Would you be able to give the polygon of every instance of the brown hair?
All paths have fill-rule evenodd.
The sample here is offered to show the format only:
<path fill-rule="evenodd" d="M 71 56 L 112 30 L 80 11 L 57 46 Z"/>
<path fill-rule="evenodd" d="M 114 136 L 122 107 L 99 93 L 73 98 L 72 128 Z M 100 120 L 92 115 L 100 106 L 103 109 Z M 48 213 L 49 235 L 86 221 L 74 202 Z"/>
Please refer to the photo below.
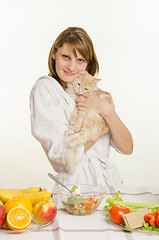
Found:
<path fill-rule="evenodd" d="M 86 70 L 89 73 L 93 76 L 97 73 L 99 72 L 99 66 L 98 62 L 94 49 L 92 41 L 89 36 L 84 29 L 77 27 L 70 27 L 66 29 L 57 37 L 57 38 L 53 44 L 50 51 L 48 60 L 49 76 L 51 76 L 57 80 L 58 81 L 59 81 L 58 76 L 55 69 L 55 61 L 53 58 L 53 53 L 55 53 L 58 49 L 58 48 L 62 47 L 64 43 L 68 43 L 71 44 L 74 49 L 75 56 L 76 54 L 76 49 L 81 55 L 81 56 L 85 58 L 88 63 Z"/>

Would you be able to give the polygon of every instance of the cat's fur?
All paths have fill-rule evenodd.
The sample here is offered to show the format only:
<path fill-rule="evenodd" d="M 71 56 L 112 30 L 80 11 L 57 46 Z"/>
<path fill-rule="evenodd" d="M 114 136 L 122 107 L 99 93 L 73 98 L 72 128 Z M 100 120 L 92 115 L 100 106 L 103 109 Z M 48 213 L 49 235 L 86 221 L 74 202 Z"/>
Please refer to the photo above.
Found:
<path fill-rule="evenodd" d="M 76 147 L 80 145 L 82 145 L 89 141 L 94 141 L 96 142 L 102 134 L 107 125 L 103 118 L 98 114 L 97 114 L 95 110 L 91 109 L 85 112 L 83 111 L 78 111 L 77 107 L 76 106 L 73 112 L 72 112 L 70 121 L 71 123 L 71 128 L 68 129 L 67 134 L 66 140 L 67 148 L 65 154 L 65 158 L 67 165 L 67 170 L 69 173 L 73 173 L 75 169 L 76 161 Z M 107 98 L 110 103 L 113 103 L 112 97 L 111 97 L 110 93 L 104 91 L 97 87 L 97 84 L 99 80 L 88 73 L 89 72 L 83 71 L 85 72 L 80 73 L 78 77 L 72 82 L 67 84 L 66 92 L 76 101 L 77 97 L 81 95 L 83 96 L 87 93 L 91 93 L 95 92 L 98 97 L 102 98 Z"/>

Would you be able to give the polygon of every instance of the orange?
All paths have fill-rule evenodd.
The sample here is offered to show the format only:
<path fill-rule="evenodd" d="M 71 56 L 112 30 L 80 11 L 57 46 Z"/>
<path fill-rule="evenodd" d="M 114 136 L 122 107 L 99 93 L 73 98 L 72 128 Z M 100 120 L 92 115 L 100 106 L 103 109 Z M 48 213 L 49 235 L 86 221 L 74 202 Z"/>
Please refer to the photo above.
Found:
<path fill-rule="evenodd" d="M 4 206 L 6 210 L 7 214 L 12 208 L 18 207 L 22 207 L 27 209 L 31 214 L 32 216 L 33 208 L 32 204 L 30 200 L 26 198 L 21 196 L 16 196 L 18 197 L 14 197 L 10 199 L 6 202 Z"/>
<path fill-rule="evenodd" d="M 22 207 L 14 207 L 16 208 L 12 208 L 7 215 L 7 223 L 10 229 L 15 230 L 23 230 L 27 228 L 30 224 L 31 222 L 31 218 L 32 220 L 30 212 L 26 209 Z"/>

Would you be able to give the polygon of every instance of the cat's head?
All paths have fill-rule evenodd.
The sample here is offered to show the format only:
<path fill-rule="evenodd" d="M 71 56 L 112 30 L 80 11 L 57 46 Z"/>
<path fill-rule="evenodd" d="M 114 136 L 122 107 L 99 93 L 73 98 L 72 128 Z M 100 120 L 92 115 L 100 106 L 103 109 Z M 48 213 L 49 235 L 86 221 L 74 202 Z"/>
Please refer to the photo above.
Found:
<path fill-rule="evenodd" d="M 79 73 L 77 78 L 72 82 L 74 90 L 78 95 L 83 95 L 87 93 L 91 93 L 95 91 L 97 88 L 97 83 L 101 80 L 91 75 L 86 71 L 82 71 L 84 72 Z"/>

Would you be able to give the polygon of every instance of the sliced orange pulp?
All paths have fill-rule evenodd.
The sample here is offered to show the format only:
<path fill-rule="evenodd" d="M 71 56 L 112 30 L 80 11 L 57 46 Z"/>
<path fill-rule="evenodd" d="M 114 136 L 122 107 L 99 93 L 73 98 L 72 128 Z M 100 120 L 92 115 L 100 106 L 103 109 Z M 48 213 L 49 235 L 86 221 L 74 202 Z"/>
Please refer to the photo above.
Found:
<path fill-rule="evenodd" d="M 25 229 L 30 225 L 31 221 L 32 218 L 30 213 L 27 209 L 20 207 L 14 207 L 16 208 L 12 208 L 7 215 L 7 223 L 10 229 L 15 230 L 23 230 Z"/>

